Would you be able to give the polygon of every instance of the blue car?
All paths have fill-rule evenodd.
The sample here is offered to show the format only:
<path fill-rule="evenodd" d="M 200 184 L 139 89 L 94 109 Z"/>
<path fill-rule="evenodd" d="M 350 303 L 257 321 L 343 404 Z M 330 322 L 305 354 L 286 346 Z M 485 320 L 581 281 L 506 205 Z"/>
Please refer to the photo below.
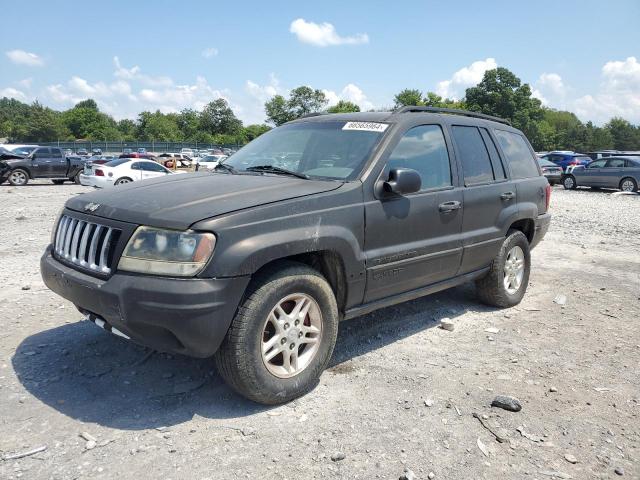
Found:
<path fill-rule="evenodd" d="M 587 165 L 593 160 L 588 155 L 567 151 L 554 151 L 539 157 L 541 158 L 550 161 L 559 166 L 566 172 L 568 166 Z"/>

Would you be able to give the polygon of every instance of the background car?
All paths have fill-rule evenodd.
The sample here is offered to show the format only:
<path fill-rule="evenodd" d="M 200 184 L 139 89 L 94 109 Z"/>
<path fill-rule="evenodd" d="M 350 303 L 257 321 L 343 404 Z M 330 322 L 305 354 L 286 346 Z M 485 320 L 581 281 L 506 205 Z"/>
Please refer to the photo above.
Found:
<path fill-rule="evenodd" d="M 207 155 L 196 160 L 199 164 L 200 168 L 204 167 L 210 170 L 215 168 L 215 166 L 219 164 L 224 159 L 229 158 L 225 155 Z"/>
<path fill-rule="evenodd" d="M 583 154 L 570 151 L 554 151 L 539 157 L 549 161 L 561 167 L 565 172 L 569 166 L 587 165 L 593 160 L 590 156 Z"/>
<path fill-rule="evenodd" d="M 551 186 L 561 182 L 563 171 L 562 167 L 560 167 L 554 163 L 539 157 L 538 162 L 541 168 L 543 174 L 547 179 Z"/>
<path fill-rule="evenodd" d="M 110 187 L 151 178 L 161 177 L 173 173 L 175 173 L 154 161 L 134 158 L 119 158 L 93 168 L 91 173 L 84 172 L 80 177 L 80 181 L 82 185 L 93 186 L 99 188 Z"/>
<path fill-rule="evenodd" d="M 187 167 L 191 166 L 193 160 L 189 156 L 179 153 L 165 153 L 158 155 L 157 160 L 162 163 L 165 167 L 172 168 L 173 166 L 173 162 L 176 162 L 178 168 Z"/>
<path fill-rule="evenodd" d="M 97 156 L 102 155 L 102 150 L 99 148 L 94 148 L 93 150 L 92 148 L 91 155 L 93 156 Z"/>
<path fill-rule="evenodd" d="M 147 153 L 146 149 L 141 147 L 142 148 L 138 148 L 137 151 L 138 154 L 145 154 Z"/>
<path fill-rule="evenodd" d="M 628 192 L 636 192 L 640 183 L 640 157 L 610 157 L 597 160 L 590 163 L 586 166 L 577 166 L 571 169 L 565 176 L 563 183 L 565 189 L 574 189 L 580 186 L 586 186 L 594 188 L 608 188 L 617 189 Z"/>
<path fill-rule="evenodd" d="M 77 150 L 76 154 L 80 156 L 88 156 L 89 154 L 86 148 L 81 148 Z"/>

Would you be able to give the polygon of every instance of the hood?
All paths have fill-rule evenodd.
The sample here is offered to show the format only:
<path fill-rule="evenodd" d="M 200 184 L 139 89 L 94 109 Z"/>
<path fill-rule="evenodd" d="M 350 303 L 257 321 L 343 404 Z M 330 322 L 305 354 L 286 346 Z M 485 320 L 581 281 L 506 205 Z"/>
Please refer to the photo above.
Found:
<path fill-rule="evenodd" d="M 180 175 L 171 175 L 157 179 L 141 181 L 80 195 L 69 200 L 65 207 L 84 213 L 86 204 L 92 203 L 100 206 L 92 205 L 94 215 L 132 223 L 174 229 L 186 229 L 195 222 L 239 210 L 275 202 L 329 191 L 340 187 L 342 183 L 330 181 L 319 181 L 299 179 L 291 177 L 266 175 L 235 175 L 220 173 L 191 173 Z"/>

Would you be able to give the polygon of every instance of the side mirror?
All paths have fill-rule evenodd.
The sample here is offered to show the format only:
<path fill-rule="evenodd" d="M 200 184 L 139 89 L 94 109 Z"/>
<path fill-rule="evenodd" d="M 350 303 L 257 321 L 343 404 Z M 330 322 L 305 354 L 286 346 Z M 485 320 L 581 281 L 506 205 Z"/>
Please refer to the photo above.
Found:
<path fill-rule="evenodd" d="M 403 195 L 418 192 L 421 187 L 421 178 L 418 172 L 412 169 L 404 168 L 398 168 L 390 170 L 388 180 L 383 182 L 383 188 L 384 192 L 390 194 Z"/>

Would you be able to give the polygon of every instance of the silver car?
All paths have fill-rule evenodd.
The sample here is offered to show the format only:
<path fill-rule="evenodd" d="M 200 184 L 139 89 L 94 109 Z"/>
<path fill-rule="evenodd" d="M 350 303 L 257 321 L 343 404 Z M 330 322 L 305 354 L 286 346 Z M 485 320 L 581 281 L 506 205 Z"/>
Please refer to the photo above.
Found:
<path fill-rule="evenodd" d="M 588 187 L 617 189 L 629 192 L 637 192 L 640 181 L 640 157 L 609 157 L 593 161 L 585 166 L 579 165 L 568 171 L 563 180 L 563 185 L 565 189 L 573 189 L 583 186 Z"/>

